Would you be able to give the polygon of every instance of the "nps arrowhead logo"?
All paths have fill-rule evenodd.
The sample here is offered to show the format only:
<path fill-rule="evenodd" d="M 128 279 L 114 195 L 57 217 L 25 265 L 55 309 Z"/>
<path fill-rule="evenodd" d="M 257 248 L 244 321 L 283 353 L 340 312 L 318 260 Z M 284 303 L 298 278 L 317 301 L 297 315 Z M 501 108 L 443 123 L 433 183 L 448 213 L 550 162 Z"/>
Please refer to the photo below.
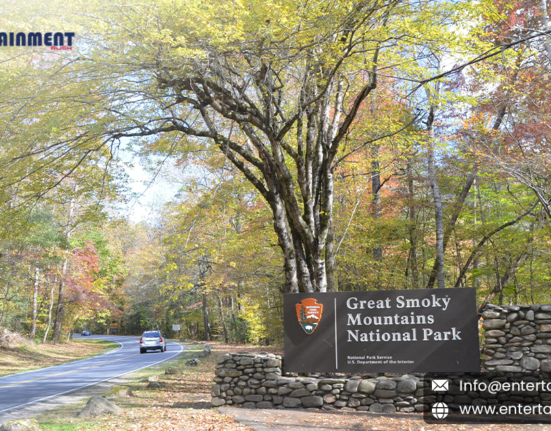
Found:
<path fill-rule="evenodd" d="M 317 327 L 319 322 L 322 318 L 323 304 L 319 304 L 316 299 L 308 298 L 303 300 L 295 306 L 298 320 L 305 332 L 309 335 L 313 333 Z"/>

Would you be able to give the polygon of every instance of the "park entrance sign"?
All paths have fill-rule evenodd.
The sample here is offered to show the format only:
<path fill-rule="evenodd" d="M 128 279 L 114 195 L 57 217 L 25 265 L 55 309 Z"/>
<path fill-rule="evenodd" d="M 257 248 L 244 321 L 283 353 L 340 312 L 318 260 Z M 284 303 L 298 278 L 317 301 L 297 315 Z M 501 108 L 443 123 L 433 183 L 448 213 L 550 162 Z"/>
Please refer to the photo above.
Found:
<path fill-rule="evenodd" d="M 472 288 L 453 289 L 421 289 L 415 290 L 346 292 L 286 294 L 284 300 L 285 354 L 285 370 L 296 372 L 341 372 L 350 373 L 373 372 L 403 373 L 414 372 L 480 372 L 479 354 L 478 317 L 476 303 L 476 290 Z"/>

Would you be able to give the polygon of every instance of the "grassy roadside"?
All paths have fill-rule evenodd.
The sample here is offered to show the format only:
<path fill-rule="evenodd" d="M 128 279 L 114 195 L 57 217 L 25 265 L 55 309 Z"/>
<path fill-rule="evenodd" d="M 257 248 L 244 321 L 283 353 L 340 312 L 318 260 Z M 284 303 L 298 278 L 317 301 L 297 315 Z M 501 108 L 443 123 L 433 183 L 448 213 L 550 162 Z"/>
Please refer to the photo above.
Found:
<path fill-rule="evenodd" d="M 118 347 L 119 344 L 103 340 L 91 339 L 75 339 L 69 343 L 59 344 L 31 344 L 14 347 L 0 347 L 0 376 L 24 372 L 82 359 L 98 355 Z"/>
<path fill-rule="evenodd" d="M 146 430 L 213 430 L 242 431 L 251 429 L 234 421 L 229 417 L 221 414 L 210 406 L 210 388 L 212 384 L 217 355 L 228 352 L 245 351 L 276 351 L 267 347 L 233 346 L 214 342 L 210 344 L 213 350 L 210 356 L 200 359 L 201 363 L 196 367 L 185 366 L 185 362 L 202 351 L 204 344 L 187 344 L 185 350 L 174 359 L 137 372 L 131 375 L 128 385 L 132 388 L 133 396 L 128 398 L 120 398 L 111 400 L 123 410 L 122 415 L 91 419 L 81 420 L 76 417 L 86 403 L 87 399 L 75 404 L 46 411 L 35 417 L 43 430 L 69 431 Z M 168 367 L 179 367 L 181 375 L 165 374 Z M 151 385 L 147 378 L 157 375 L 158 381 Z"/>

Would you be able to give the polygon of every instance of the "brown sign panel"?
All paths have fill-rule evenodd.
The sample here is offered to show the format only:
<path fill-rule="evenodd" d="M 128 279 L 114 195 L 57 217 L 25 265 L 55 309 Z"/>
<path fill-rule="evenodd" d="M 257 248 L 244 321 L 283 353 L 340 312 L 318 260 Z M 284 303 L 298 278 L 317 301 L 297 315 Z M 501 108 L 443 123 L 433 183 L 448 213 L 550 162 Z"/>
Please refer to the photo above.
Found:
<path fill-rule="evenodd" d="M 480 372 L 479 354 L 478 317 L 476 303 L 476 290 L 472 288 L 454 289 L 429 289 L 386 291 L 338 292 L 307 294 L 286 294 L 284 299 L 285 353 L 285 370 L 297 372 L 344 372 L 349 373 L 372 372 L 404 373 L 411 372 Z"/>

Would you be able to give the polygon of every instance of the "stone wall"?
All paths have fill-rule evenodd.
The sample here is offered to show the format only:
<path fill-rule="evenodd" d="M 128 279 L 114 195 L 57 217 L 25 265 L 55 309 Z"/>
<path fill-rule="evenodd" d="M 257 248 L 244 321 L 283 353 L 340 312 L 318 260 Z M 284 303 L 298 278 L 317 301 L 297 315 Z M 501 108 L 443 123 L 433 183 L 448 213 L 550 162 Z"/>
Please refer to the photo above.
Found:
<path fill-rule="evenodd" d="M 540 371 L 547 372 L 551 371 L 551 305 L 494 306 L 489 304 L 482 314 L 484 333 L 483 353 L 484 353 L 482 369 L 489 371 L 536 374 Z"/>
<path fill-rule="evenodd" d="M 551 393 L 540 390 L 509 390 L 503 393 L 491 393 L 486 390 L 474 390 L 460 386 L 460 381 L 471 382 L 485 383 L 488 388 L 491 381 L 510 382 L 536 382 L 542 380 L 550 381 L 547 374 L 538 376 L 507 372 L 495 372 L 468 375 L 464 374 L 434 376 L 420 375 L 382 376 L 378 377 L 362 376 L 340 377 L 313 374 L 306 377 L 282 376 L 281 367 L 282 357 L 269 354 L 243 354 L 225 355 L 221 357 L 215 371 L 216 376 L 212 388 L 212 406 L 231 406 L 247 408 L 274 408 L 278 409 L 293 408 L 332 410 L 383 412 L 420 412 L 429 411 L 434 403 L 444 401 L 452 411 L 457 411 L 460 405 L 511 405 L 539 403 L 543 405 L 551 405 Z M 432 379 L 444 377 L 449 381 L 449 390 L 444 393 L 432 392 Z"/>
<path fill-rule="evenodd" d="M 313 374 L 308 377 L 298 377 L 282 376 L 282 357 L 270 354 L 251 354 L 244 353 L 225 355 L 219 358 L 212 389 L 212 406 L 231 405 L 248 408 L 309 408 L 331 410 L 337 409 L 362 411 L 391 412 L 400 411 L 404 412 L 423 411 L 427 409 L 429 404 L 435 401 L 434 396 L 426 398 L 425 392 L 430 390 L 430 382 L 417 376 L 406 375 L 392 378 L 381 377 L 364 379 L 359 376 L 337 378 Z"/>
<path fill-rule="evenodd" d="M 219 357 L 215 372 L 214 384 L 211 391 L 212 397 L 212 406 L 233 405 L 244 407 L 272 408 L 274 404 L 273 396 L 278 396 L 279 390 L 278 380 L 282 374 L 282 356 L 270 354 L 256 354 L 243 353 L 239 354 L 227 354 Z"/>
<path fill-rule="evenodd" d="M 216 366 L 212 397 L 212 406 L 232 406 L 250 408 L 296 408 L 384 412 L 421 412 L 430 410 L 433 403 L 441 401 L 446 402 L 451 410 L 457 410 L 460 405 L 519 404 L 539 403 L 543 405 L 551 405 L 551 393 L 540 390 L 516 390 L 503 393 L 491 393 L 479 390 L 462 390 L 458 383 L 475 381 L 488 384 L 493 381 L 524 382 L 551 381 L 551 305 L 501 306 L 488 305 L 482 313 L 482 328 L 483 360 L 481 364 L 483 373 L 477 374 L 436 375 L 418 374 L 395 376 L 378 376 L 371 374 L 351 376 L 311 374 L 307 377 L 283 375 L 283 357 L 271 354 L 228 354 L 220 357 Z M 433 378 L 448 378 L 450 385 L 449 390 L 444 393 L 434 393 L 431 388 Z"/>

